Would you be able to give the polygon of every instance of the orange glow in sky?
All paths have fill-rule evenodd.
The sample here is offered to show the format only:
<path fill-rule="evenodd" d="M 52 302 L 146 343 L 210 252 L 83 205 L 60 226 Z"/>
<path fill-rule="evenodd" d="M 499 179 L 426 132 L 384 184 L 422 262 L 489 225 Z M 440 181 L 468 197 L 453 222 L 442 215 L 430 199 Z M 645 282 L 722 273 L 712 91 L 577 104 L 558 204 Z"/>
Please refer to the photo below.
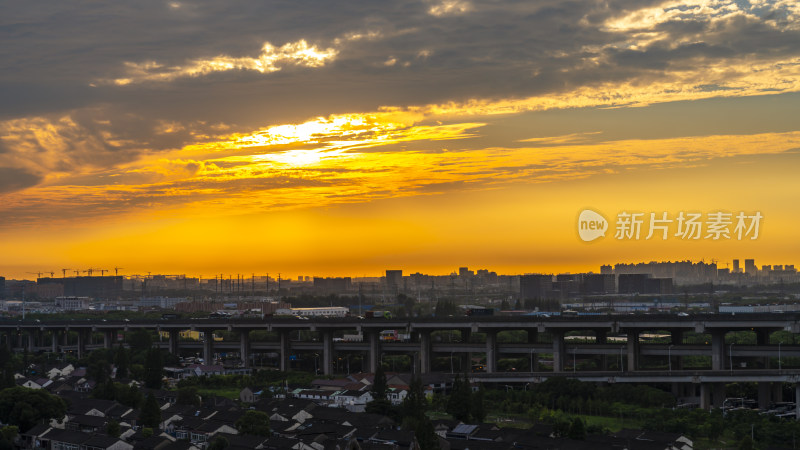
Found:
<path fill-rule="evenodd" d="M 30 272 L 93 267 L 126 267 L 124 273 L 182 273 L 207 277 L 222 273 L 373 276 L 390 267 L 442 275 L 464 265 L 506 273 L 598 271 L 600 264 L 662 260 L 755 258 L 758 264 L 798 264 L 800 211 L 794 205 L 800 185 L 795 168 L 800 166 L 800 38 L 796 9 L 781 2 L 761 2 L 747 7 L 731 2 L 674 1 L 635 10 L 601 11 L 587 4 L 585 14 L 569 22 L 584 31 L 555 39 L 546 34 L 529 36 L 530 48 L 512 46 L 500 31 L 471 43 L 457 37 L 484 21 L 515 26 L 520 7 L 535 17 L 536 6 L 494 7 L 451 1 L 430 3 L 411 20 L 393 25 L 373 17 L 338 27 L 288 28 L 272 35 L 240 16 L 240 40 L 227 39 L 212 28 L 201 46 L 192 27 L 164 26 L 163 49 L 145 41 L 98 43 L 81 64 L 46 54 L 64 78 L 49 78 L 20 52 L 0 82 L 3 92 L 22 91 L 0 113 L 0 277 L 31 278 Z M 666 212 L 760 211 L 764 218 L 759 240 L 616 240 L 612 235 L 589 244 L 577 238 L 576 215 L 588 207 L 613 219 L 619 211 Z M 211 20 L 212 12 L 180 6 L 160 13 L 170 23 Z M 755 29 L 761 32 L 737 47 L 728 42 Z M 41 48 L 22 33 L 15 40 L 22 47 Z M 48 19 L 20 12 L 19 22 Z M 81 98 L 67 96 L 77 85 L 83 89 Z M 705 31 L 674 26 L 691 22 Z"/>

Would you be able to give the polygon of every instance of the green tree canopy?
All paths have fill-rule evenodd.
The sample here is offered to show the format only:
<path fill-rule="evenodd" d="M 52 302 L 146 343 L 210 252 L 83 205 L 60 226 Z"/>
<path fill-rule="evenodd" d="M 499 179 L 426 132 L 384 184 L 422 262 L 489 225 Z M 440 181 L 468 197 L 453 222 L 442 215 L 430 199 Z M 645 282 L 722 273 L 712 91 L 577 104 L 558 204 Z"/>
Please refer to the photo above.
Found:
<path fill-rule="evenodd" d="M 463 380 L 458 373 L 454 380 L 452 390 L 447 402 L 446 411 L 457 420 L 467 423 L 470 419 L 472 406 L 471 405 L 471 398 L 472 396 L 471 387 L 468 379 L 465 373 Z"/>
<path fill-rule="evenodd" d="M 0 431 L 0 450 L 13 450 L 17 448 L 14 442 L 19 432 L 18 427 L 14 426 L 4 426 Z"/>
<path fill-rule="evenodd" d="M 485 395 L 485 391 L 483 385 L 481 384 L 477 393 L 473 397 L 471 413 L 474 418 L 476 422 L 482 423 L 486 417 L 486 411 L 484 399 Z"/>
<path fill-rule="evenodd" d="M 385 415 L 389 414 L 391 409 L 391 404 L 387 397 L 388 391 L 388 385 L 382 365 L 379 364 L 375 374 L 372 388 L 370 392 L 373 400 L 366 405 L 366 412 Z"/>
<path fill-rule="evenodd" d="M 107 424 L 106 429 L 106 433 L 111 436 L 115 437 L 119 437 L 121 431 L 119 423 L 113 420 Z"/>
<path fill-rule="evenodd" d="M 229 442 L 228 441 L 225 437 L 221 436 L 217 436 L 211 443 L 208 448 L 208 450 L 223 450 L 229 446 Z"/>
<path fill-rule="evenodd" d="M 114 358 L 114 363 L 117 369 L 116 374 L 116 378 L 119 379 L 127 378 L 130 368 L 130 356 L 128 350 L 120 344 L 115 353 Z"/>
<path fill-rule="evenodd" d="M 131 334 L 129 337 L 129 342 L 131 350 L 135 353 L 139 353 L 144 352 L 151 348 L 153 343 L 151 335 L 149 331 L 143 329 L 139 329 Z"/>
<path fill-rule="evenodd" d="M 424 395 L 424 391 L 420 377 L 415 377 L 412 381 L 409 387 L 409 391 L 402 404 L 402 412 L 404 418 L 408 418 L 421 419 L 425 417 L 425 413 L 428 408 L 427 400 Z"/>
<path fill-rule="evenodd" d="M 434 450 L 439 449 L 438 439 L 432 424 L 430 420 L 425 413 L 428 408 L 428 403 L 425 397 L 422 383 L 420 378 L 415 377 L 409 387 L 409 391 L 401 406 L 404 427 L 413 431 L 422 450 Z"/>
<path fill-rule="evenodd" d="M 269 436 L 271 433 L 269 422 L 269 416 L 263 411 L 249 410 L 236 421 L 235 426 L 240 433 L 261 436 Z"/>
<path fill-rule="evenodd" d="M 177 392 L 177 404 L 187 405 L 200 406 L 201 400 L 197 388 L 192 386 L 186 387 L 180 387 Z"/>
<path fill-rule="evenodd" d="M 153 389 L 160 389 L 162 384 L 163 366 L 164 364 L 162 354 L 160 349 L 154 347 L 148 350 L 145 363 L 145 369 L 144 382 L 146 387 Z"/>
<path fill-rule="evenodd" d="M 150 428 L 157 429 L 161 422 L 161 410 L 152 392 L 147 395 L 143 408 L 140 413 L 139 420 L 142 426 Z"/>
<path fill-rule="evenodd" d="M 582 440 L 586 439 L 586 431 L 585 426 L 582 419 L 578 417 L 572 419 L 567 432 L 567 437 L 571 439 L 578 440 Z"/>
<path fill-rule="evenodd" d="M 0 391 L 0 420 L 4 423 L 17 426 L 20 430 L 26 431 L 35 425 L 49 419 L 60 419 L 64 417 L 67 407 L 64 400 L 43 390 L 35 390 L 22 387 L 12 387 Z"/>

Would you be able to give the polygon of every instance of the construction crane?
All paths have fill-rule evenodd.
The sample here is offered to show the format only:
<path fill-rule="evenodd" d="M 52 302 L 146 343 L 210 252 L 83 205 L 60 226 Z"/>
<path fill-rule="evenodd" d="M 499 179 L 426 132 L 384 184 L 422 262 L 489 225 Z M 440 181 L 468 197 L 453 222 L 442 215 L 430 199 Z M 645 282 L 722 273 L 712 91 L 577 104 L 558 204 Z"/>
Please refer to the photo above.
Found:
<path fill-rule="evenodd" d="M 26 272 L 29 274 L 36 274 L 37 276 L 37 278 L 41 278 L 43 272 Z"/>
<path fill-rule="evenodd" d="M 123 270 L 123 268 L 116 267 L 115 266 L 113 270 L 115 271 L 115 276 L 118 276 L 118 272 L 119 270 Z"/>
<path fill-rule="evenodd" d="M 66 276 L 66 271 L 70 270 L 72 269 L 67 268 L 63 268 L 61 269 L 62 271 L 62 278 L 65 278 Z"/>
<path fill-rule="evenodd" d="M 106 269 L 95 269 L 97 270 L 101 273 L 101 277 L 104 276 L 104 273 L 110 271 Z"/>
<path fill-rule="evenodd" d="M 99 270 L 100 269 L 92 268 L 88 268 L 87 270 L 81 271 L 87 273 L 88 276 L 91 277 L 94 270 Z"/>

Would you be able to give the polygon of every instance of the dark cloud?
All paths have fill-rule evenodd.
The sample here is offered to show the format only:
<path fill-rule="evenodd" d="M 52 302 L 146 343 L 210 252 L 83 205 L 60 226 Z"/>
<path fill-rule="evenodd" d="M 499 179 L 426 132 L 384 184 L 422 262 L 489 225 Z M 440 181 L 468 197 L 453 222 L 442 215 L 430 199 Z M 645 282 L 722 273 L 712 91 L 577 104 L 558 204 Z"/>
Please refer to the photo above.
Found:
<path fill-rule="evenodd" d="M 365 0 L 344 2 L 307 1 L 301 4 L 289 0 L 272 2 L 207 2 L 155 1 L 108 3 L 25 2 L 0 4 L 0 41 L 8 44 L 0 47 L 0 119 L 63 113 L 102 106 L 115 136 L 155 150 L 178 147 L 196 138 L 191 123 L 225 123 L 240 131 L 343 112 L 370 111 L 385 105 L 420 105 L 472 99 L 521 98 L 538 95 L 556 96 L 584 86 L 626 81 L 644 84 L 669 76 L 673 71 L 697 70 L 702 74 L 703 65 L 750 57 L 780 59 L 797 58 L 800 30 L 792 26 L 784 12 L 766 7 L 729 17 L 689 15 L 690 7 L 679 19 L 662 21 L 645 30 L 609 28 L 608 21 L 663 2 L 626 0 L 622 1 L 465 2 L 466 12 L 439 16 L 428 14 L 437 1 L 375 2 Z M 321 49 L 337 48 L 338 56 L 321 67 L 286 64 L 277 72 L 263 74 L 246 70 L 232 70 L 195 77 L 118 86 L 101 82 L 129 76 L 127 63 L 157 62 L 164 68 L 184 66 L 195 60 L 218 56 L 257 57 L 265 41 L 277 47 L 302 40 Z M 185 129 L 167 134 L 156 132 L 161 121 L 182 123 Z M 654 40 L 638 42 L 641 30 L 659 34 Z M 722 79 L 697 84 L 724 88 Z M 119 147 L 106 147 L 104 154 L 120 155 Z"/>
<path fill-rule="evenodd" d="M 34 186 L 40 182 L 43 179 L 39 176 L 21 169 L 6 167 L 0 167 L 0 194 L 16 191 Z"/>
<path fill-rule="evenodd" d="M 2 41 L 13 43 L 2 50 L 2 84 L 40 82 L 42 86 L 52 86 L 55 81 L 67 86 L 85 86 L 96 78 L 122 76 L 125 62 L 157 61 L 168 66 L 181 64 L 190 59 L 219 55 L 244 56 L 256 54 L 265 40 L 278 45 L 303 39 L 325 46 L 349 33 L 375 31 L 382 33 L 379 39 L 358 41 L 344 47 L 335 65 L 314 75 L 304 74 L 290 89 L 296 95 L 309 85 L 302 78 L 318 80 L 336 78 L 327 83 L 329 95 L 348 85 L 348 77 L 356 78 L 361 86 L 380 99 L 379 90 L 391 86 L 418 101 L 456 95 L 507 95 L 525 86 L 531 69 L 547 67 L 554 62 L 554 53 L 573 53 L 582 46 L 609 43 L 619 38 L 615 33 L 601 30 L 603 21 L 629 9 L 646 7 L 648 2 L 537 2 L 531 5 L 512 2 L 475 3 L 467 13 L 451 16 L 435 17 L 427 13 L 431 2 L 400 2 L 380 3 L 357 1 L 335 4 L 328 2 L 197 2 L 188 3 L 147 1 L 131 3 L 86 3 L 83 7 L 56 2 L 0 6 Z M 676 23 L 661 24 L 677 34 L 710 32 L 702 21 L 682 21 L 690 25 Z M 274 94 L 287 85 L 268 74 L 256 88 Z M 718 35 L 736 36 L 729 32 L 756 25 L 742 20 L 712 32 Z M 413 66 L 407 71 L 382 67 L 381 63 L 394 56 L 400 68 L 406 61 Z M 432 53 L 426 60 L 419 60 L 418 53 L 424 49 Z M 750 46 L 763 47 L 764 41 L 750 39 Z M 191 90 L 191 82 L 169 90 Z M 498 81 L 491 86 L 483 82 L 490 78 Z M 231 86 L 217 86 L 215 90 L 226 91 Z M 71 97 L 78 104 L 84 94 Z M 536 90 L 535 82 L 528 90 Z"/>

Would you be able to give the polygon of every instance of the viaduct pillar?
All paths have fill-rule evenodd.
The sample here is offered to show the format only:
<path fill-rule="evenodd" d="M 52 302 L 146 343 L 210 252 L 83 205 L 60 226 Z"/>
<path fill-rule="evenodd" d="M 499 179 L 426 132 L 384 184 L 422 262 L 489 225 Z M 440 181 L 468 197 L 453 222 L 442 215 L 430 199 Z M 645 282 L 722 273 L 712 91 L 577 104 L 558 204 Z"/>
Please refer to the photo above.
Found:
<path fill-rule="evenodd" d="M 368 338 L 369 346 L 368 354 L 369 364 L 369 368 L 370 372 L 375 373 L 380 362 L 380 343 L 378 333 L 374 331 L 370 331 L 366 333 Z"/>
<path fill-rule="evenodd" d="M 492 373 L 496 372 L 496 368 L 497 338 L 497 331 L 493 330 L 488 330 L 486 333 L 486 373 Z"/>
<path fill-rule="evenodd" d="M 565 346 L 564 343 L 564 332 L 559 330 L 554 330 L 550 332 L 552 339 L 553 348 L 552 352 L 553 360 L 553 373 L 559 373 L 564 371 Z"/>
<path fill-rule="evenodd" d="M 712 333 L 712 370 L 717 371 L 723 370 L 724 368 L 725 349 L 724 338 L 725 333 L 722 331 L 714 330 Z"/>
<path fill-rule="evenodd" d="M 203 332 L 204 336 L 203 345 L 203 359 L 205 365 L 209 365 L 213 364 L 214 356 L 214 329 L 204 329 Z"/>
<path fill-rule="evenodd" d="M 419 333 L 420 346 L 419 349 L 419 374 L 425 374 L 430 373 L 431 367 L 431 335 L 429 331 L 426 330 Z"/>
<path fill-rule="evenodd" d="M 333 370 L 332 364 L 333 358 L 333 352 L 332 331 L 328 330 L 322 331 L 322 341 L 323 345 L 322 354 L 322 369 L 324 375 L 331 375 Z"/>
<path fill-rule="evenodd" d="M 280 347 L 279 352 L 279 369 L 282 371 L 288 371 L 290 367 L 289 362 L 289 357 L 290 349 L 289 344 L 290 340 L 289 331 L 281 330 L 279 333 Z"/>
<path fill-rule="evenodd" d="M 639 352 L 640 348 L 639 341 L 639 330 L 627 330 L 627 365 L 628 371 L 634 371 L 638 369 Z"/>
<path fill-rule="evenodd" d="M 168 345 L 168 352 L 174 355 L 179 355 L 179 351 L 180 331 L 171 329 L 169 330 Z"/>
<path fill-rule="evenodd" d="M 251 367 L 250 358 L 250 330 L 244 329 L 240 331 L 240 357 L 242 361 L 244 367 L 248 368 Z"/>

